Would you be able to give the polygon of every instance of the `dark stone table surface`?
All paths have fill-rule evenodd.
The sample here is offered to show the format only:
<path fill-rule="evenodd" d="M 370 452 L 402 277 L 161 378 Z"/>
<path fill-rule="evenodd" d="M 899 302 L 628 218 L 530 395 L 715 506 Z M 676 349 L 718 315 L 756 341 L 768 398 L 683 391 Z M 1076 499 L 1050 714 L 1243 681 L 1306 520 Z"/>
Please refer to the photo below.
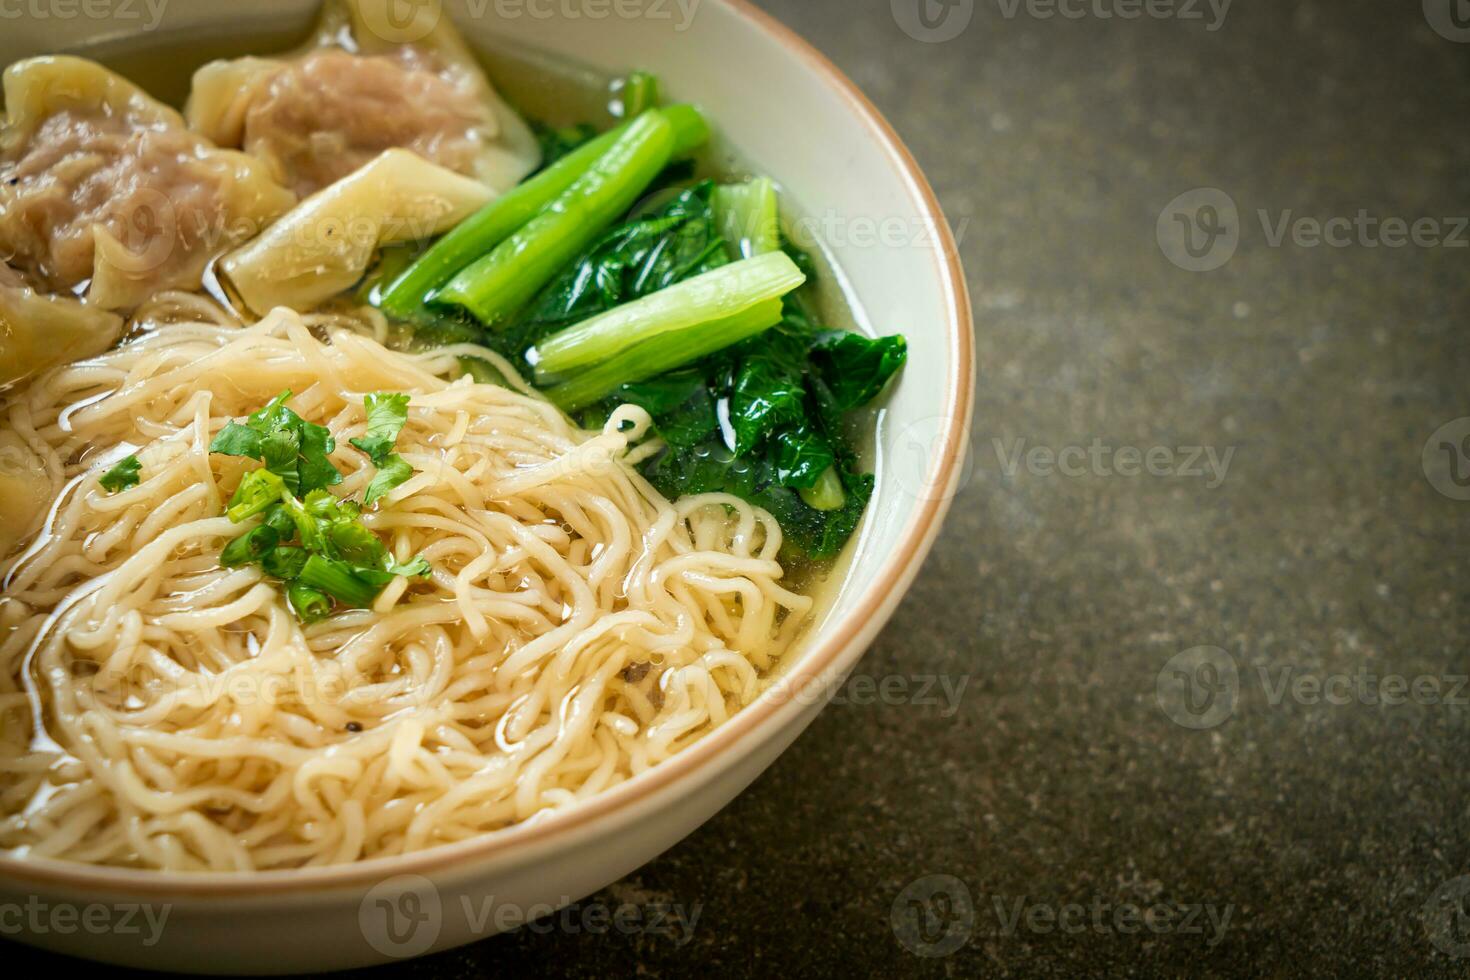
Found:
<path fill-rule="evenodd" d="M 929 0 L 930 41 L 906 0 L 762 0 L 852 76 L 893 122 L 929 175 L 959 236 L 975 307 L 980 377 L 970 474 L 932 557 L 845 693 L 759 781 L 692 837 L 589 903 L 675 908 L 692 927 L 589 934 L 574 924 L 512 934 L 376 973 L 433 980 L 480 976 L 1368 976 L 1470 976 L 1470 650 L 1470 229 L 1470 50 L 1443 0 L 1239 0 L 1223 9 L 1204 0 Z M 7 946 L 14 975 L 61 967 L 61 960 Z"/>

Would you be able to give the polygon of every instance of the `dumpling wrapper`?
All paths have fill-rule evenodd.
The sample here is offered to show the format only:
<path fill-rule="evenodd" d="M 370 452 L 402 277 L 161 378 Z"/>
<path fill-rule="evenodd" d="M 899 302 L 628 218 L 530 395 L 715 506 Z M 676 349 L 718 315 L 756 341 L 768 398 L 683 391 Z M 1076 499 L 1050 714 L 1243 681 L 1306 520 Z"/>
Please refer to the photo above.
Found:
<path fill-rule="evenodd" d="M 7 556 L 21 540 L 30 534 L 39 524 L 49 506 L 53 487 L 43 460 L 35 454 L 20 435 L 8 429 L 0 429 L 0 558 Z"/>
<path fill-rule="evenodd" d="M 0 245 L 9 260 L 55 290 L 86 289 L 88 303 L 104 309 L 133 308 L 159 289 L 198 289 L 204 269 L 215 254 L 251 237 L 295 201 L 295 196 L 272 179 L 262 162 L 237 151 L 219 149 L 186 128 L 182 117 L 127 80 L 89 60 L 65 55 L 25 59 L 6 68 L 3 79 L 6 113 L 0 138 Z"/>
<path fill-rule="evenodd" d="M 269 163 L 277 179 L 303 196 L 326 186 L 390 147 L 410 148 L 433 162 L 479 180 L 503 194 L 540 165 L 539 142 L 523 119 L 499 97 L 450 20 L 437 3 L 404 5 L 401 0 L 327 0 L 315 37 L 302 50 L 277 58 L 248 57 L 207 63 L 195 73 L 185 114 L 190 126 L 221 146 L 239 147 Z"/>
<path fill-rule="evenodd" d="M 120 316 L 70 297 L 39 293 L 24 282 L 13 269 L 0 263 L 0 388 L 25 379 L 49 367 L 82 359 L 102 352 L 112 345 L 122 331 L 123 321 Z"/>
<path fill-rule="evenodd" d="M 377 250 L 386 244 L 427 238 L 447 230 L 490 201 L 494 195 L 484 184 L 429 162 L 405 149 L 384 150 L 373 162 L 306 199 L 257 238 L 222 259 L 219 268 L 250 308 L 261 315 L 280 305 L 304 312 L 360 281 Z"/>

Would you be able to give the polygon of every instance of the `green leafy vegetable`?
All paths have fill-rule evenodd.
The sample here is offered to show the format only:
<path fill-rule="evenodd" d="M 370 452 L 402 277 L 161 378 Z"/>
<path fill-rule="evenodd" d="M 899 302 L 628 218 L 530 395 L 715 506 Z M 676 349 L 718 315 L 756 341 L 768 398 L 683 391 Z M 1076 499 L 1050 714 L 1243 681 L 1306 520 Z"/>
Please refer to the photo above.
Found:
<path fill-rule="evenodd" d="M 548 397 L 569 413 L 596 402 L 625 383 L 641 381 L 683 366 L 768 329 L 781 319 L 780 301 L 773 299 L 722 319 L 679 331 L 659 334 L 625 349 L 546 391 Z"/>
<path fill-rule="evenodd" d="M 366 395 L 365 404 L 368 420 L 368 427 L 365 436 L 350 440 L 351 444 L 368 455 L 378 465 L 390 454 L 394 444 L 406 422 L 409 396 L 396 393 L 378 393 Z"/>
<path fill-rule="evenodd" d="M 872 339 L 846 331 L 826 331 L 817 336 L 811 348 L 811 362 L 831 392 L 835 407 L 840 411 L 849 411 L 867 403 L 877 396 L 906 360 L 906 341 L 899 335 Z"/>
<path fill-rule="evenodd" d="M 855 529 L 873 489 L 873 477 L 858 472 L 858 456 L 847 435 L 846 414 L 872 401 L 902 365 L 906 351 L 901 337 L 877 338 L 826 330 L 813 323 L 793 297 L 788 297 L 778 325 L 702 358 L 694 366 L 615 388 L 585 420 L 593 425 L 619 403 L 632 402 L 648 410 L 667 448 L 642 467 L 645 476 L 669 498 L 705 492 L 728 492 L 771 511 L 783 528 L 788 550 L 819 560 L 837 555 Z"/>
<path fill-rule="evenodd" d="M 579 322 L 726 264 L 730 260 L 723 241 L 715 228 L 710 201 L 714 183 L 707 181 L 676 195 L 657 210 L 613 228 L 581 255 L 535 299 L 521 319 L 540 334 Z"/>
<path fill-rule="evenodd" d="M 541 151 L 542 171 L 573 152 L 597 136 L 597 128 L 587 122 L 564 127 L 553 127 L 533 122 L 533 129 Z"/>
<path fill-rule="evenodd" d="M 738 255 L 748 258 L 779 250 L 781 245 L 777 197 L 774 182 L 762 176 L 743 184 L 719 186 L 714 192 L 712 200 L 722 234 L 735 248 Z"/>
<path fill-rule="evenodd" d="M 675 129 L 660 110 L 650 110 L 639 116 L 595 162 L 547 206 L 483 257 L 457 273 L 435 296 L 432 302 L 463 307 L 492 329 L 500 329 L 574 258 L 625 212 L 669 161 L 675 148 Z"/>
<path fill-rule="evenodd" d="M 125 457 L 112 467 L 100 478 L 99 483 L 103 488 L 111 493 L 115 493 L 136 486 L 140 481 L 141 462 L 134 454 Z"/>
<path fill-rule="evenodd" d="M 584 127 L 541 131 L 547 168 L 454 229 L 393 279 L 379 299 L 385 312 L 429 330 L 435 317 L 469 315 L 490 330 L 479 340 L 531 374 L 548 398 L 593 428 L 619 404 L 635 403 L 649 411 L 664 448 L 640 465 L 644 474 L 669 498 L 719 490 L 771 510 L 783 528 L 788 551 L 819 559 L 834 556 L 851 536 L 873 491 L 873 477 L 863 473 L 850 430 L 851 414 L 878 398 L 907 358 L 902 336 L 874 338 L 823 328 L 808 312 L 799 288 L 816 277 L 816 263 L 783 235 L 776 186 L 763 176 L 738 184 L 691 183 L 693 168 L 672 162 L 706 139 L 704 119 L 687 107 L 658 108 L 658 79 L 636 73 L 615 85 L 616 109 L 636 119 L 598 137 Z M 391 450 L 398 431 L 386 421 L 355 442 L 379 467 L 363 499 L 368 507 L 412 476 L 412 468 Z M 303 548 L 353 567 L 359 581 L 378 588 L 390 572 L 377 562 L 346 561 L 353 536 L 326 535 L 336 555 L 314 547 L 302 531 Z M 478 381 L 501 384 L 500 373 L 482 359 L 462 358 L 459 367 Z M 337 598 L 348 587 L 339 582 L 315 586 Z M 625 213 L 640 192 L 645 204 Z"/>
<path fill-rule="evenodd" d="M 412 477 L 413 473 L 412 467 L 398 454 L 390 454 L 378 465 L 378 470 L 364 494 L 364 505 L 369 506 Z"/>
<path fill-rule="evenodd" d="M 583 144 L 535 176 L 502 195 L 445 234 L 383 290 L 377 301 L 384 312 L 397 319 L 417 322 L 427 315 L 426 298 L 471 263 L 485 256 L 569 190 L 632 126 L 630 121 Z M 661 108 L 660 113 L 673 129 L 672 157 L 682 157 L 708 140 L 709 126 L 699 110 L 685 104 Z"/>
<path fill-rule="evenodd" d="M 657 75 L 644 71 L 634 71 L 628 75 L 613 81 L 610 87 L 611 98 L 610 107 L 612 114 L 620 118 L 632 118 L 649 109 L 657 107 L 660 100 L 660 84 Z"/>
<path fill-rule="evenodd" d="M 789 258 L 779 252 L 721 266 L 623 305 L 550 336 L 535 346 L 535 360 L 537 380 L 592 365 L 661 334 L 690 330 L 728 319 L 781 297 L 802 284 L 805 279 Z"/>
<path fill-rule="evenodd" d="M 358 574 L 354 567 L 346 562 L 319 554 L 311 554 L 306 560 L 302 569 L 296 580 L 296 584 L 307 586 L 333 597 L 349 607 L 368 607 L 381 590 L 381 586 L 376 587 Z"/>
<path fill-rule="evenodd" d="M 832 511 L 841 508 L 845 502 L 845 495 L 837 470 L 833 467 L 829 467 L 819 475 L 816 482 L 810 487 L 802 488 L 799 492 L 801 499 L 810 507 L 819 511 Z"/>

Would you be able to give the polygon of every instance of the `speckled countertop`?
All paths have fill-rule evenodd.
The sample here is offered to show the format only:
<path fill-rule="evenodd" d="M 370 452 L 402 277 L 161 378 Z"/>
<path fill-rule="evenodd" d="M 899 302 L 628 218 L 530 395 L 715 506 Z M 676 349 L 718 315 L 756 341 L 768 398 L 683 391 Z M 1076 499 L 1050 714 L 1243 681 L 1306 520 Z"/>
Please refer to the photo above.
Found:
<path fill-rule="evenodd" d="M 1442 4 L 1353 0 L 1132 3 L 1128 0 L 927 0 L 935 41 L 916 40 L 900 28 L 909 0 L 762 0 L 851 74 L 895 124 L 931 178 L 959 235 L 975 304 L 980 373 L 972 472 L 930 561 L 847 691 L 767 774 L 701 830 L 656 861 L 583 904 L 681 912 L 677 928 L 614 929 L 597 936 L 566 920 L 379 972 L 432 980 L 474 976 L 1176 975 L 1466 976 L 1470 967 L 1470 697 L 1470 506 L 1466 459 L 1470 409 L 1470 51 Z M 61 961 L 7 946 L 6 959 L 20 971 L 56 968 Z"/>

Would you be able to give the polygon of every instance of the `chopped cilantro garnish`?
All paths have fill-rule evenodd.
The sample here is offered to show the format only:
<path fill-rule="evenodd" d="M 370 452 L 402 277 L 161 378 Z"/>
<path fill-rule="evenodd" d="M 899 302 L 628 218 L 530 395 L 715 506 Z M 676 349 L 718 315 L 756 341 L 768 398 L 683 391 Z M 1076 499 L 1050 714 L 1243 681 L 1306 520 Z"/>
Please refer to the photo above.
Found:
<path fill-rule="evenodd" d="M 412 467 L 398 454 L 390 454 L 379 464 L 377 472 L 364 493 L 364 504 L 370 506 L 379 499 L 412 477 L 413 473 Z"/>
<path fill-rule="evenodd" d="M 399 434 L 406 423 L 409 397 L 403 394 L 387 393 L 368 394 L 364 400 L 369 424 L 364 437 L 351 439 L 351 444 L 364 452 L 379 466 L 390 453 Z"/>
<path fill-rule="evenodd" d="M 267 574 L 286 583 L 287 602 L 303 624 L 317 622 L 331 613 L 334 602 L 350 607 L 368 607 L 394 577 L 427 577 L 432 569 L 422 556 L 400 564 L 378 537 L 361 522 L 362 510 L 413 475 L 411 466 L 391 450 L 407 419 L 408 395 L 384 393 L 366 397 L 369 420 L 367 435 L 352 442 L 369 455 L 378 468 L 361 504 L 337 497 L 325 488 L 341 483 L 342 475 L 328 459 L 336 444 L 328 429 L 306 421 L 285 405 L 292 394 L 287 390 L 243 422 L 230 421 L 211 442 L 211 452 L 260 460 L 264 467 L 244 474 L 225 512 L 236 524 L 259 516 L 260 523 L 232 541 L 221 552 L 220 561 L 226 568 L 258 564 Z M 137 460 L 133 458 L 132 481 L 136 483 Z"/>
<path fill-rule="evenodd" d="M 216 435 L 209 448 L 212 453 L 260 459 L 269 471 L 281 477 L 287 489 L 299 495 L 340 483 L 343 477 L 327 457 L 336 449 L 335 440 L 327 428 L 306 421 L 286 405 L 292 394 L 289 390 L 281 393 L 242 423 L 232 421 Z"/>
<path fill-rule="evenodd" d="M 135 455 L 129 455 L 121 460 L 99 479 L 100 485 L 108 491 L 114 493 L 136 486 L 140 481 L 141 463 Z"/>

